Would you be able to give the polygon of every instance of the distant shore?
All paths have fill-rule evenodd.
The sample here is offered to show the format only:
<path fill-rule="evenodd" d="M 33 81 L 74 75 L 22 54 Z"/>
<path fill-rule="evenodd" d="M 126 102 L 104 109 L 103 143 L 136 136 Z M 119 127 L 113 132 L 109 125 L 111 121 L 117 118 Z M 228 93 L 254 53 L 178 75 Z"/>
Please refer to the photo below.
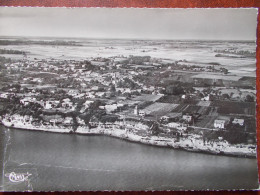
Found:
<path fill-rule="evenodd" d="M 83 127 L 79 127 L 76 132 L 73 132 L 71 127 L 66 128 L 42 126 L 38 127 L 32 125 L 26 124 L 27 125 L 16 124 L 2 120 L 2 125 L 7 128 L 27 130 L 34 131 L 43 131 L 47 132 L 72 134 L 89 135 L 104 135 L 122 139 L 133 142 L 162 147 L 166 147 L 170 148 L 179 149 L 187 151 L 194 152 L 209 154 L 229 156 L 237 157 L 256 158 L 256 150 L 251 149 L 251 150 L 237 146 L 233 145 L 226 146 L 225 148 L 214 147 L 217 145 L 208 145 L 210 144 L 205 145 L 200 142 L 202 140 L 196 140 L 195 138 L 183 139 L 178 140 L 174 138 L 169 138 L 154 136 L 148 136 L 144 137 L 133 133 L 126 133 L 126 131 L 121 129 L 116 129 L 94 128 L 89 129 L 87 126 Z"/>

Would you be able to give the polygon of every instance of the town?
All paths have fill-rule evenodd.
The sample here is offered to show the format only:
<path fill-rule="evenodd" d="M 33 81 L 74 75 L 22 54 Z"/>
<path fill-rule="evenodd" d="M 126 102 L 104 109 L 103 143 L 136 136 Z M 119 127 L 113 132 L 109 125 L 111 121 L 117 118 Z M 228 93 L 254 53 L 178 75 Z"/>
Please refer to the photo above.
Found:
<path fill-rule="evenodd" d="M 184 60 L 175 61 L 170 59 L 156 58 L 149 56 L 120 55 L 111 57 L 94 57 L 83 60 L 28 59 L 26 53 L 19 51 L 3 51 L 23 54 L 23 59 L 12 60 L 4 57 L 0 57 L 0 117 L 2 124 L 8 127 L 66 133 L 97 134 L 109 135 L 133 141 L 154 145 L 186 149 L 186 150 L 238 156 L 255 157 L 256 153 L 255 84 L 255 78 L 231 74 L 229 70 L 217 63 L 201 63 Z M 216 51 L 220 53 L 217 57 L 226 57 L 227 51 Z"/>

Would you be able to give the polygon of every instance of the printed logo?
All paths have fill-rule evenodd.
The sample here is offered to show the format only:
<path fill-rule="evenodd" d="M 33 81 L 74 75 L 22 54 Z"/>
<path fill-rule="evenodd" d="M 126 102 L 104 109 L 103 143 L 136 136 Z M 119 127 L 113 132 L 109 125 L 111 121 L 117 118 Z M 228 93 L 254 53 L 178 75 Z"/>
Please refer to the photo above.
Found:
<path fill-rule="evenodd" d="M 29 176 L 33 175 L 27 172 L 28 173 L 18 173 L 12 172 L 4 175 L 10 179 L 8 180 L 14 183 L 18 183 L 21 182 L 28 181 Z"/>

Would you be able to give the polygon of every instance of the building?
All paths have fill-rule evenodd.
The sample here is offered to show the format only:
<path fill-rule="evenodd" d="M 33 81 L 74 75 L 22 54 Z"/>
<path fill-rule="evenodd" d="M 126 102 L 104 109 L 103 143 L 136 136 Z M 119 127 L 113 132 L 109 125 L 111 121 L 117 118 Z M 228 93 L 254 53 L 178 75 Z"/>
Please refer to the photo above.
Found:
<path fill-rule="evenodd" d="M 113 104 L 111 105 L 105 105 L 104 107 L 107 113 L 110 113 L 116 111 L 118 109 L 118 105 L 117 104 Z"/>
<path fill-rule="evenodd" d="M 167 126 L 171 128 L 176 128 L 180 126 L 180 124 L 175 122 L 170 122 L 172 123 L 168 123 Z"/>
<path fill-rule="evenodd" d="M 139 115 L 139 110 L 137 105 L 134 110 L 134 114 L 137 115 Z"/>
<path fill-rule="evenodd" d="M 143 110 L 139 110 L 139 116 L 143 116 L 142 117 L 146 115 L 145 111 Z"/>
<path fill-rule="evenodd" d="M 107 65 L 107 62 L 101 61 L 91 61 L 91 64 L 94 65 L 99 66 L 103 66 Z"/>
<path fill-rule="evenodd" d="M 214 126 L 215 128 L 224 129 L 226 124 L 226 121 L 224 120 L 215 120 L 214 122 Z"/>
<path fill-rule="evenodd" d="M 169 122 L 171 121 L 175 121 L 178 120 L 179 117 L 181 117 L 181 113 L 171 112 L 169 113 L 168 113 L 160 118 L 162 119 L 160 120 Z"/>
<path fill-rule="evenodd" d="M 52 106 L 51 102 L 47 101 L 45 103 L 45 109 L 51 109 L 52 107 Z"/>
<path fill-rule="evenodd" d="M 170 122 L 172 123 L 168 123 L 167 126 L 170 128 L 174 128 L 178 130 L 178 132 L 182 133 L 187 130 L 187 125 L 178 123 L 176 122 Z"/>
<path fill-rule="evenodd" d="M 90 127 L 97 127 L 99 124 L 99 120 L 95 117 L 91 117 L 90 121 L 89 122 Z"/>
<path fill-rule="evenodd" d="M 212 101 L 213 98 L 211 94 L 209 94 L 203 98 L 200 99 L 203 101 Z"/>
<path fill-rule="evenodd" d="M 183 115 L 182 118 L 187 122 L 191 122 L 192 120 L 192 116 L 190 115 Z"/>
<path fill-rule="evenodd" d="M 232 124 L 239 124 L 241 126 L 245 125 L 244 124 L 244 119 L 240 119 L 236 118 L 232 121 Z"/>
<path fill-rule="evenodd" d="M 183 124 L 181 124 L 183 125 L 176 128 L 180 131 L 178 132 L 183 132 L 187 130 L 187 126 Z"/>

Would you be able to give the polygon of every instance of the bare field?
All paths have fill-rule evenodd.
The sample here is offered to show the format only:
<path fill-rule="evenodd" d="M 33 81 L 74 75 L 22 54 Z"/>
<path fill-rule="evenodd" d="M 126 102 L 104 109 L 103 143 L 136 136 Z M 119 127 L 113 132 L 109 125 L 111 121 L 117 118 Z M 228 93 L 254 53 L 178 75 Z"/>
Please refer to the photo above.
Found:
<path fill-rule="evenodd" d="M 195 123 L 195 127 L 196 126 L 204 128 L 213 128 L 214 126 L 213 127 L 214 123 L 214 119 L 215 120 L 219 117 L 217 116 L 203 116 Z"/>
<path fill-rule="evenodd" d="M 132 99 L 132 100 L 137 101 L 151 101 L 155 102 L 156 101 L 162 97 L 162 95 L 153 95 L 147 94 L 149 95 L 144 95 L 138 96 Z"/>
<path fill-rule="evenodd" d="M 212 101 L 212 106 L 218 107 L 218 113 L 223 114 L 240 114 L 251 115 L 255 115 L 255 103 L 253 102 L 242 102 L 224 101 L 214 101 L 213 103 Z"/>
<path fill-rule="evenodd" d="M 161 103 L 156 102 L 156 103 L 153 104 L 148 106 L 149 107 L 144 108 L 143 111 L 148 114 L 155 115 L 161 115 L 161 116 L 166 114 L 170 112 L 179 105 L 177 104 Z"/>
<path fill-rule="evenodd" d="M 211 102 L 209 101 L 202 101 L 198 102 L 197 106 L 210 106 Z"/>

